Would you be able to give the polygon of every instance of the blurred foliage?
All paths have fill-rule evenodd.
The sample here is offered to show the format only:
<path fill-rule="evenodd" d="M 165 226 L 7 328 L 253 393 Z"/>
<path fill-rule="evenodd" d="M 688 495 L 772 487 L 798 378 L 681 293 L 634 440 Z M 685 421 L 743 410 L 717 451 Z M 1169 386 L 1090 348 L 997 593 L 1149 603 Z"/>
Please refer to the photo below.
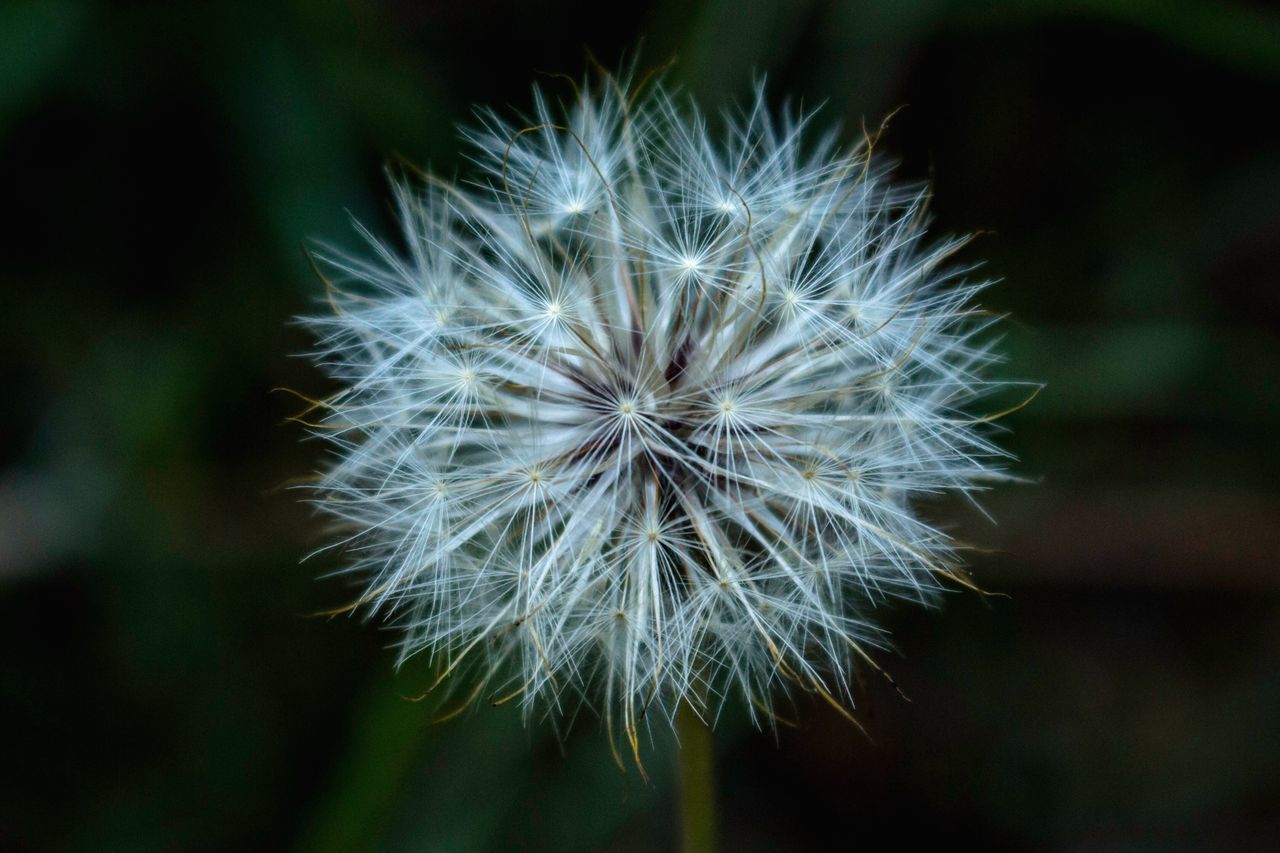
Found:
<path fill-rule="evenodd" d="M 433 726 L 429 704 L 405 701 L 428 681 L 425 661 L 394 674 L 384 632 L 354 620 L 311 618 L 349 593 L 321 559 L 298 565 L 320 533 L 285 484 L 315 467 L 318 448 L 281 423 L 294 404 L 272 388 L 317 389 L 322 380 L 299 358 L 307 339 L 290 321 L 319 295 L 301 248 L 311 239 L 354 244 L 349 218 L 388 230 L 383 164 L 398 155 L 448 174 L 465 169 L 453 129 L 475 103 L 522 106 L 540 72 L 580 72 L 587 48 L 608 65 L 643 41 L 643 64 L 679 57 L 670 77 L 712 108 L 767 73 L 771 92 L 817 104 L 851 136 L 898 108 L 884 142 L 907 178 L 933 180 L 938 233 L 986 232 L 964 256 L 1001 282 L 987 298 L 1006 322 L 1010 373 L 1048 382 L 1044 395 L 1010 419 L 1010 442 L 1035 485 L 1001 488 L 986 501 L 1000 528 L 968 509 L 940 503 L 933 513 L 999 553 L 973 555 L 978 577 L 1010 599 L 954 595 L 946 614 L 887 613 L 903 655 L 885 662 L 915 702 L 871 680 L 859 709 L 874 744 L 819 706 L 799 707 L 800 728 L 760 735 L 730 712 L 718 733 L 726 850 L 773 850 L 965 840 L 984 847 L 1194 847 L 1268 849 L 1280 838 L 1280 680 L 1280 484 L 1280 207 L 1280 144 L 1271 125 L 1280 90 L 1280 12 L 1246 0 L 1013 0 L 983 4 L 957 1 L 711 0 L 641 4 L 296 0 L 207 4 L 13 0 L 0 6 L 0 162 L 5 163 L 5 415 L 0 422 L 0 699 L 9 740 L 0 763 L 0 849 L 665 850 L 674 836 L 669 733 L 654 732 L 649 784 L 615 766 L 594 720 L 583 720 L 564 741 L 503 706 Z"/>

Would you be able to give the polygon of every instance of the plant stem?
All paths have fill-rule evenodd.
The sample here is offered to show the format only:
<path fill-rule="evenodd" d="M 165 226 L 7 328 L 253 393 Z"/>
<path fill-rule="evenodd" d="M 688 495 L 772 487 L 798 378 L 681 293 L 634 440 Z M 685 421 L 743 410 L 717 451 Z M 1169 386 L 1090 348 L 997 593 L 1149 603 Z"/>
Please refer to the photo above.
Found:
<path fill-rule="evenodd" d="M 682 703 L 677 712 L 676 729 L 679 741 L 679 785 L 681 809 L 681 848 L 684 853 L 713 853 L 715 849 L 716 824 L 713 745 L 711 731 L 687 703 Z"/>

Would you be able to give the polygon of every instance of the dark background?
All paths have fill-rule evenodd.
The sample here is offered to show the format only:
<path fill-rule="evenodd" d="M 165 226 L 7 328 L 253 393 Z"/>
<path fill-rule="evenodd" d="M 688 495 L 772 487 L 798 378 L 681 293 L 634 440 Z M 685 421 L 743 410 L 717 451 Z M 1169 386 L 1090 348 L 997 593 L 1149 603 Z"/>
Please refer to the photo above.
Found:
<path fill-rule="evenodd" d="M 755 70 L 855 133 L 903 104 L 882 141 L 906 178 L 934 180 L 937 234 L 986 231 L 964 254 L 1001 281 L 985 304 L 1007 312 L 1007 375 L 1046 382 L 1044 394 L 1008 420 L 1020 471 L 1038 482 L 999 488 L 985 502 L 1000 524 L 942 505 L 932 515 L 993 552 L 972 554 L 977 579 L 1009 599 L 954 593 L 941 613 L 902 609 L 886 615 L 900 650 L 883 661 L 913 701 L 869 679 L 857 710 L 871 741 L 820 704 L 800 703 L 800 728 L 762 735 L 728 712 L 717 732 L 725 850 L 871 849 L 936 842 L 1019 849 L 1270 849 L 1280 836 L 1280 390 L 1280 136 L 1280 11 L 1242 0 L 848 3 L 777 0 L 636 3 L 542 2 L 100 3 L 65 0 L 0 5 L 0 306 L 0 733 L 0 849 L 664 850 L 675 836 L 668 741 L 653 745 L 649 786 L 613 767 L 596 724 L 581 724 L 560 750 L 546 725 L 523 726 L 515 707 L 491 708 L 433 727 L 430 708 L 403 700 L 426 685 L 422 666 L 393 674 L 388 633 L 358 620 L 308 617 L 349 599 L 343 584 L 313 579 L 331 565 L 298 558 L 323 540 L 319 525 L 282 484 L 315 468 L 321 449 L 284 421 L 297 403 L 272 388 L 324 389 L 322 378 L 297 354 L 310 342 L 287 322 L 320 294 L 301 249 L 312 237 L 354 243 L 347 216 L 390 230 L 383 162 L 397 154 L 450 175 L 463 166 L 454 127 L 477 104 L 527 106 L 538 72 L 583 73 L 587 47 L 609 65 L 644 38 L 642 66 L 680 56 L 671 76 L 712 108 L 747 91 Z"/>

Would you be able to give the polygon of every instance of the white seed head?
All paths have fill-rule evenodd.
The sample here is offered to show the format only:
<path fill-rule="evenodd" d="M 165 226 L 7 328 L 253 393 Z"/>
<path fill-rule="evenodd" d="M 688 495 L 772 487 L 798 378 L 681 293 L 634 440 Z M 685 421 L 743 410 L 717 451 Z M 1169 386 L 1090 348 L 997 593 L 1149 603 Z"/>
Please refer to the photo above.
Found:
<path fill-rule="evenodd" d="M 430 652 L 446 674 L 467 665 L 481 681 L 476 697 L 517 698 L 528 708 L 569 715 L 585 702 L 633 735 L 642 721 L 669 716 L 681 700 L 712 714 L 732 694 L 768 719 L 774 701 L 794 688 L 848 701 L 851 667 L 885 640 L 872 611 L 895 598 L 931 604 L 957 567 L 954 542 L 919 516 L 915 499 L 944 492 L 971 493 L 999 474 L 1000 454 L 974 404 L 1002 386 L 982 375 L 993 359 L 973 297 L 980 287 L 943 263 L 959 242 L 925 243 L 924 190 L 894 186 L 866 143 L 842 151 L 832 135 L 805 138 L 810 115 L 772 119 L 761 94 L 718 135 L 694 109 L 658 89 L 641 93 L 609 80 L 559 109 L 537 94 L 533 118 L 515 125 L 487 112 L 469 138 L 479 175 L 465 187 L 431 179 L 396 183 L 402 246 L 371 239 L 367 257 L 321 251 L 333 312 L 307 320 L 320 341 L 317 358 L 341 385 L 318 430 L 337 451 L 318 488 L 319 506 L 342 524 L 346 565 L 365 585 L 362 606 L 401 625 L 403 655 Z"/>

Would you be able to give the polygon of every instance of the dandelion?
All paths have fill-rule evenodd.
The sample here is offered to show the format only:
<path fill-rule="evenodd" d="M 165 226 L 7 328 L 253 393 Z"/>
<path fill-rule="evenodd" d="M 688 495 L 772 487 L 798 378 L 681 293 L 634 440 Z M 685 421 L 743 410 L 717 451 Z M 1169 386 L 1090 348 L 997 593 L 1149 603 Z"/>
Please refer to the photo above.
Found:
<path fill-rule="evenodd" d="M 811 113 L 773 117 L 761 92 L 718 133 L 696 109 L 665 90 L 608 78 L 561 106 L 536 93 L 532 118 L 515 124 L 489 111 L 467 133 L 477 176 L 465 185 L 422 175 L 393 183 L 401 234 L 395 245 L 367 234 L 367 253 L 316 252 L 333 311 L 307 320 L 319 340 L 317 359 L 341 387 L 315 425 L 334 453 L 316 488 L 319 505 L 343 530 L 334 545 L 364 589 L 357 606 L 400 627 L 402 656 L 428 652 L 438 663 L 441 679 L 471 669 L 469 700 L 513 701 L 558 719 L 592 707 L 637 750 L 638 730 L 685 707 L 710 720 L 731 696 L 767 724 L 781 698 L 810 692 L 842 708 L 851 705 L 851 670 L 886 644 L 874 611 L 895 599 L 930 605 L 947 586 L 965 583 L 954 540 L 919 515 L 918 499 L 949 492 L 969 496 L 1001 475 L 1002 454 L 978 403 L 1008 386 L 990 379 L 992 318 L 973 306 L 980 287 L 947 260 L 962 240 L 925 241 L 926 190 L 892 183 L 870 140 L 842 149 L 835 133 L 813 134 Z"/>

